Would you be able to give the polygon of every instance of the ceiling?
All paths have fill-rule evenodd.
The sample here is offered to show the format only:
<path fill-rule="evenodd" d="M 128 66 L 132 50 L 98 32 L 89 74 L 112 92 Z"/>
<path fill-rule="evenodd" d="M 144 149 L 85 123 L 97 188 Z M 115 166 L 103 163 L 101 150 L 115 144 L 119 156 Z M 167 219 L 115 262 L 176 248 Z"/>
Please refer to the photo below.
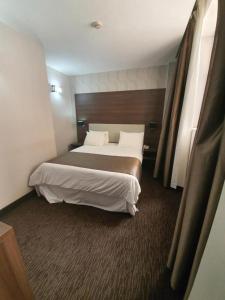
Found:
<path fill-rule="evenodd" d="M 174 55 L 183 34 L 194 4 L 195 0 L 70 0 L 0 0 L 0 19 L 15 28 L 29 33 L 39 38 L 45 49 L 47 64 L 51 67 L 68 75 L 74 75 L 143 67 L 153 66 L 166 64 Z M 104 25 L 102 29 L 98 30 L 91 27 L 90 23 L 95 20 L 101 20 Z"/>

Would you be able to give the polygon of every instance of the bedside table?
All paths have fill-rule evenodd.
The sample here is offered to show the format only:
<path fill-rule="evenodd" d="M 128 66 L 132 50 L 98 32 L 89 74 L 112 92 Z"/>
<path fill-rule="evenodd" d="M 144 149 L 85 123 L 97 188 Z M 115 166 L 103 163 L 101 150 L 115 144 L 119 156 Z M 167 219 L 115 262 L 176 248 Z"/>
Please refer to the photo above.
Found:
<path fill-rule="evenodd" d="M 148 148 L 150 149 L 144 149 L 143 154 L 143 160 L 148 161 L 154 162 L 156 159 L 157 150 L 153 148 Z"/>
<path fill-rule="evenodd" d="M 70 151 L 79 147 L 83 145 L 82 143 L 76 142 L 78 143 L 73 143 L 68 146 L 68 151 Z"/>

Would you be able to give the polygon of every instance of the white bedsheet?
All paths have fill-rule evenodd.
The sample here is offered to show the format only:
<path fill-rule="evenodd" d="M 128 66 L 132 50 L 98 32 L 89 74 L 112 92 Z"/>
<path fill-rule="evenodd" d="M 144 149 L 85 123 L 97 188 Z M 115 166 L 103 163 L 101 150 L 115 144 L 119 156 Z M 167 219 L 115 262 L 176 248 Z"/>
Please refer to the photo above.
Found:
<path fill-rule="evenodd" d="M 72 189 L 92 193 L 96 195 L 102 195 L 106 196 L 106 204 L 101 208 L 112 211 L 111 202 L 107 207 L 107 198 L 116 199 L 124 204 L 120 207 L 127 207 L 127 212 L 134 215 L 137 210 L 135 206 L 138 200 L 138 197 L 141 191 L 140 185 L 136 177 L 127 174 L 90 169 L 64 165 L 49 163 L 43 163 L 30 175 L 29 185 L 34 187 L 46 197 L 48 201 L 52 203 L 52 198 L 48 200 L 48 193 L 44 193 L 44 186 L 55 186 L 68 189 Z M 138 150 L 125 147 L 121 147 L 116 144 L 109 144 L 102 146 L 82 146 L 72 151 L 74 152 L 93 153 L 97 154 L 118 156 L 131 157 L 135 157 L 142 161 L 142 153 L 138 152 Z M 89 205 L 87 198 L 86 203 L 80 203 L 83 204 L 100 207 L 99 203 L 93 203 L 93 198 Z M 61 199 L 61 196 L 60 199 L 55 199 L 55 203 L 63 200 L 67 202 L 73 203 L 73 199 Z"/>

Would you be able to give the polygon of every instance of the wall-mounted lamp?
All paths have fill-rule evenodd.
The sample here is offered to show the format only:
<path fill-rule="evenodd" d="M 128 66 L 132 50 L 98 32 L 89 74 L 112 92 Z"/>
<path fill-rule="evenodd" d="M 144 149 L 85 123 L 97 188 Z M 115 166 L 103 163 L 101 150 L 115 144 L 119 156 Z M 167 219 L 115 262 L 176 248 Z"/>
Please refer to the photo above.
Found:
<path fill-rule="evenodd" d="M 84 127 L 86 124 L 86 120 L 77 120 L 77 126 L 80 127 Z"/>
<path fill-rule="evenodd" d="M 51 92 L 56 93 L 54 92 L 58 93 L 61 93 L 62 91 L 61 87 L 55 85 L 51 85 Z"/>

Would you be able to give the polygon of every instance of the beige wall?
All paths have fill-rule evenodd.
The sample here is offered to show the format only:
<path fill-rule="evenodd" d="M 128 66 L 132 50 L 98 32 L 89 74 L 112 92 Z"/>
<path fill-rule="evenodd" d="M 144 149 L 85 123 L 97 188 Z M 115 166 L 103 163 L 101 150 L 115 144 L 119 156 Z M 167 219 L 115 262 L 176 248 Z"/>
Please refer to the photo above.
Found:
<path fill-rule="evenodd" d="M 61 154 L 68 150 L 68 145 L 76 140 L 75 110 L 74 97 L 72 94 L 69 77 L 48 67 L 47 69 L 49 85 L 53 84 L 57 86 L 61 87 L 62 91 L 61 93 L 50 93 L 50 97 L 53 115 L 53 119 L 57 154 Z"/>
<path fill-rule="evenodd" d="M 75 76 L 71 76 L 71 81 L 72 89 L 74 93 L 84 93 L 101 92 L 114 91 L 133 90 L 150 89 L 161 88 L 165 88 L 166 84 L 167 72 L 167 66 L 160 66 L 156 67 L 137 69 L 117 71 L 99 73 L 83 75 Z"/>
<path fill-rule="evenodd" d="M 1 139 L 0 144 L 0 209 L 11 203 L 25 194 L 30 190 L 27 185 L 30 172 L 41 162 L 52 157 L 56 154 L 51 108 L 49 100 L 45 59 L 42 47 L 36 40 L 21 33 L 16 32 L 4 24 L 0 23 L 0 39 L 1 43 L 0 52 L 0 135 Z"/>

